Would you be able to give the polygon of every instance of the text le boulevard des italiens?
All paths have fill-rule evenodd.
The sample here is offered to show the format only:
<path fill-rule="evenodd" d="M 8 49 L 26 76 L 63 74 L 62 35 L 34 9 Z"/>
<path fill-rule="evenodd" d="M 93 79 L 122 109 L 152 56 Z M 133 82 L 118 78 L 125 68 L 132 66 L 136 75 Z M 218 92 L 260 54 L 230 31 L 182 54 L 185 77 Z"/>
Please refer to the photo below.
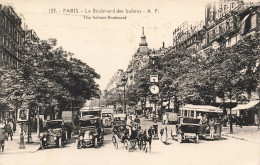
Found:
<path fill-rule="evenodd" d="M 84 19 L 127 19 L 127 15 L 125 14 L 146 14 L 159 13 L 159 10 L 157 9 L 143 9 L 145 10 L 137 9 L 95 9 L 97 8 L 90 9 L 66 8 L 60 9 L 54 8 L 50 8 L 49 11 L 49 13 L 53 14 L 57 13 L 58 14 L 75 14 L 82 15 Z M 122 15 L 123 14 L 125 15 Z"/>

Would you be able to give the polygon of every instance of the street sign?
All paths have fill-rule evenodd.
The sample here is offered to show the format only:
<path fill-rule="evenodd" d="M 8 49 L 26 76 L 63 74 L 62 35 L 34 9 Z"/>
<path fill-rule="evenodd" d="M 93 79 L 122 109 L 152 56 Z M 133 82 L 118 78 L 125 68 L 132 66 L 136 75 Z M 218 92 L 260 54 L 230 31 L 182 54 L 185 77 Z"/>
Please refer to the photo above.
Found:
<path fill-rule="evenodd" d="M 158 94 L 159 92 L 159 87 L 156 85 L 152 85 L 151 87 L 150 85 L 150 90 L 152 94 Z"/>
<path fill-rule="evenodd" d="M 154 83 L 158 82 L 158 75 L 150 75 L 150 82 L 154 82 Z"/>

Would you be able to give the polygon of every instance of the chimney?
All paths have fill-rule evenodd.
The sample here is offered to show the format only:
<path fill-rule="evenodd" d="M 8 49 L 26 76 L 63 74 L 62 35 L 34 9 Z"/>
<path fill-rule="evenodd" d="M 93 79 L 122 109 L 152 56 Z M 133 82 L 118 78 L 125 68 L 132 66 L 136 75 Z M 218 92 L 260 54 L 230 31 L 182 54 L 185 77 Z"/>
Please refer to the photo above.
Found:
<path fill-rule="evenodd" d="M 163 41 L 163 45 L 162 48 L 165 48 L 165 43 Z"/>

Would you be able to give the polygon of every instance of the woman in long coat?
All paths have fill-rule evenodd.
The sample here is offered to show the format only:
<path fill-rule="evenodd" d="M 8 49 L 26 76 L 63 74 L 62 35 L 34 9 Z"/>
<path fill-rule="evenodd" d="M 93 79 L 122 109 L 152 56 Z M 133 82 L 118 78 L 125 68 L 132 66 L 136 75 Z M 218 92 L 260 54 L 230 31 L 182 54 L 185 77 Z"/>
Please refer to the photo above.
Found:
<path fill-rule="evenodd" d="M 5 143 L 4 143 L 6 139 L 6 132 L 4 124 L 1 122 L 0 123 L 0 151 L 3 152 L 4 152 L 4 147 Z"/>
<path fill-rule="evenodd" d="M 167 144 L 168 135 L 166 123 L 164 121 L 162 127 L 163 132 L 162 130 L 162 135 L 161 138 L 163 139 L 161 139 L 163 143 Z"/>

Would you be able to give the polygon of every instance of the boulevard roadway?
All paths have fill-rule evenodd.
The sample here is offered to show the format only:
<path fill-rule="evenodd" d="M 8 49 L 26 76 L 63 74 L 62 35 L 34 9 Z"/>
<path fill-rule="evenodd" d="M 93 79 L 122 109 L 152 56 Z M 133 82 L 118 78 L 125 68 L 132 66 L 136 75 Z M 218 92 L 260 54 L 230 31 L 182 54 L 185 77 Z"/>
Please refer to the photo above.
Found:
<path fill-rule="evenodd" d="M 168 145 L 163 144 L 160 140 L 154 140 L 152 144 L 152 149 L 151 153 L 146 153 L 142 152 L 137 149 L 129 152 L 125 150 L 122 144 L 120 144 L 118 150 L 115 149 L 111 140 L 112 138 L 111 129 L 107 128 L 105 130 L 105 138 L 104 145 L 97 148 L 93 148 L 77 149 L 75 142 L 68 144 L 62 149 L 56 148 L 41 150 L 34 153 L 12 154 L 0 154 L 0 165 L 75 165 L 86 165 L 91 164 L 95 165 L 99 164 L 106 165 L 122 165 L 143 164 L 154 165 L 165 164 L 188 165 L 260 165 L 260 148 L 259 143 L 255 143 L 236 139 L 224 138 L 217 140 L 210 141 L 202 140 L 197 144 L 193 142 L 187 142 L 179 144 L 175 141 L 170 139 Z M 151 121 L 142 121 L 143 126 L 153 125 Z"/>

